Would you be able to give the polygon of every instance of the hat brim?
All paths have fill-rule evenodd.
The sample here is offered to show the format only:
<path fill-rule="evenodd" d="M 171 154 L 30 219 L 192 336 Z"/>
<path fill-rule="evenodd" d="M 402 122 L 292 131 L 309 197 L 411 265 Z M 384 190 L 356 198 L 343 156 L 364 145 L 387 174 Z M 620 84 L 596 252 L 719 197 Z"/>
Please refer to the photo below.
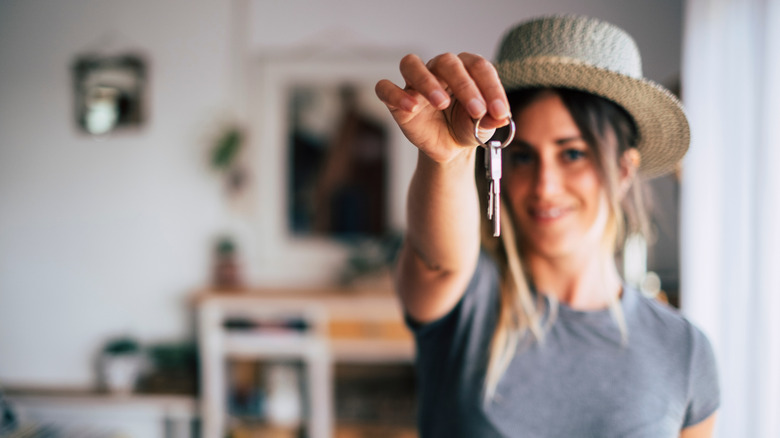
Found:
<path fill-rule="evenodd" d="M 496 63 L 496 68 L 506 91 L 530 87 L 555 87 L 570 88 L 592 93 L 608 99 L 620 105 L 633 117 L 638 130 L 639 138 L 637 146 L 641 156 L 640 174 L 647 179 L 663 175 L 672 171 L 685 154 L 690 142 L 690 128 L 683 109 L 678 99 L 663 87 L 647 79 L 639 79 L 582 63 L 567 58 L 549 57 L 535 57 L 517 61 L 508 61 Z"/>

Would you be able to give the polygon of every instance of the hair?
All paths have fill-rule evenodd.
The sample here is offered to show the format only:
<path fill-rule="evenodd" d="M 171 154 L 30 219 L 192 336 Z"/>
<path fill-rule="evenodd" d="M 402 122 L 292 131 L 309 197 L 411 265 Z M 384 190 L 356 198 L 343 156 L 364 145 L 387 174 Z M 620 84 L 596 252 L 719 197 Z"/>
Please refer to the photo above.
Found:
<path fill-rule="evenodd" d="M 649 231 L 647 211 L 644 202 L 646 188 L 637 177 L 624 197 L 619 191 L 620 158 L 625 150 L 637 146 L 638 134 L 634 120 L 623 108 L 609 100 L 587 92 L 563 88 L 527 88 L 509 92 L 508 97 L 512 112 L 516 114 L 536 99 L 545 90 L 552 91 L 558 95 L 576 123 L 585 141 L 596 159 L 597 167 L 608 201 L 608 216 L 603 242 L 616 257 L 620 256 L 626 236 L 637 233 L 648 237 Z M 501 239 L 494 239 L 487 220 L 483 214 L 482 245 L 497 261 L 501 275 L 500 300 L 497 323 L 491 343 L 485 385 L 485 400 L 494 398 L 498 383 L 512 360 L 521 341 L 543 343 L 545 333 L 557 318 L 558 302 L 551 296 L 548 318 L 544 323 L 545 303 L 541 296 L 534 298 L 528 273 L 520 256 L 512 211 L 502 206 Z M 627 330 L 621 308 L 616 298 L 610 303 L 610 310 L 621 332 L 623 342 L 627 342 Z M 483 159 L 477 159 L 477 183 L 481 201 L 487 198 Z"/>

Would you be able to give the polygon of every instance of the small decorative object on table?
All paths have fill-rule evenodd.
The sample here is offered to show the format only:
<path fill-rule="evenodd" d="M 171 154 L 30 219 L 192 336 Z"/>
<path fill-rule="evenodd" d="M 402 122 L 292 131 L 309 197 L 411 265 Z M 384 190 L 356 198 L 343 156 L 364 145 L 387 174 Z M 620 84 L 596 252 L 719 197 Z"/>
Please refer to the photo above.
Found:
<path fill-rule="evenodd" d="M 129 394 L 133 392 L 144 364 L 144 355 L 139 342 L 135 339 L 129 336 L 124 336 L 109 340 L 103 348 L 99 360 L 99 364 L 102 382 L 104 386 L 109 392 L 117 394 Z"/>
<path fill-rule="evenodd" d="M 401 232 L 389 232 L 378 238 L 355 239 L 349 242 L 350 248 L 349 256 L 339 276 L 340 285 L 347 288 L 352 287 L 360 288 L 362 286 L 383 286 L 390 281 L 390 270 L 394 264 L 403 239 Z"/>
<path fill-rule="evenodd" d="M 229 237 L 221 237 L 217 242 L 214 251 L 214 257 L 213 286 L 220 289 L 239 289 L 243 287 L 244 283 L 237 255 L 236 245 L 233 239 Z"/>

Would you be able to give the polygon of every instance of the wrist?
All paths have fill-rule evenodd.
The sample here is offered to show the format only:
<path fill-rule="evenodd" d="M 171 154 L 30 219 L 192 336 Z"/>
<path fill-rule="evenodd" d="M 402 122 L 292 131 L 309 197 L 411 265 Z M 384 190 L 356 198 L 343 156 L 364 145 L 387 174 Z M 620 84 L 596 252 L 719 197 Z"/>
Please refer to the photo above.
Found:
<path fill-rule="evenodd" d="M 437 159 L 420 150 L 418 154 L 418 168 L 435 171 L 453 172 L 467 171 L 472 172 L 474 167 L 477 146 L 459 147 L 445 158 L 441 159 Z"/>

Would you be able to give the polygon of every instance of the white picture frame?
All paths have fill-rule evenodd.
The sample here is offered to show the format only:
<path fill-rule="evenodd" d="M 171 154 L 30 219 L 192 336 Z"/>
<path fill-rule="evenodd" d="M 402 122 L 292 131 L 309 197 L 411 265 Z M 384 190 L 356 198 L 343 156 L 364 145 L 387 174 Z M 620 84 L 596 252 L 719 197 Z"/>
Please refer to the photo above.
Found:
<path fill-rule="evenodd" d="M 374 86 L 379 79 L 387 78 L 402 86 L 398 67 L 402 54 L 329 53 L 324 51 L 307 55 L 271 56 L 259 56 L 252 66 L 249 80 L 251 92 L 249 106 L 251 130 L 250 148 L 253 156 L 254 178 L 257 204 L 257 217 L 253 224 L 256 255 L 255 265 L 249 268 L 255 284 L 273 286 L 328 287 L 336 283 L 349 255 L 349 247 L 343 243 L 328 237 L 295 235 L 288 224 L 287 203 L 289 195 L 289 161 L 287 133 L 290 129 L 288 91 L 298 84 L 322 84 L 326 87 L 349 82 L 359 88 L 360 107 L 385 125 L 389 143 L 388 154 L 386 206 L 388 229 L 402 232 L 404 228 L 406 191 L 416 162 L 417 150 L 404 138 L 386 107 L 374 94 Z"/>

